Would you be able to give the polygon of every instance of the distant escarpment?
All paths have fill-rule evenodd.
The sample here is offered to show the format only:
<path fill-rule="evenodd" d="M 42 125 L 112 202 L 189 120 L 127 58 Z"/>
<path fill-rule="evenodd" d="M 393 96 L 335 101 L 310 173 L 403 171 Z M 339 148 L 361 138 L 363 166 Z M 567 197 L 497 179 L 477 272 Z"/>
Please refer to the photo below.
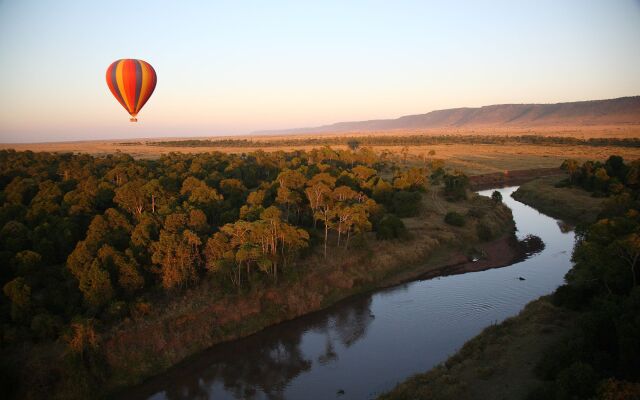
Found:
<path fill-rule="evenodd" d="M 571 102 L 550 104 L 508 104 L 492 105 L 474 108 L 468 107 L 432 111 L 425 114 L 409 115 L 394 119 L 384 119 L 363 121 L 341 122 L 323 126 L 255 132 L 260 134 L 291 133 L 321 133 L 429 129 L 447 128 L 452 129 L 466 129 L 496 127 L 548 127 L 605 125 L 640 124 L 640 95 L 613 99 Z"/>

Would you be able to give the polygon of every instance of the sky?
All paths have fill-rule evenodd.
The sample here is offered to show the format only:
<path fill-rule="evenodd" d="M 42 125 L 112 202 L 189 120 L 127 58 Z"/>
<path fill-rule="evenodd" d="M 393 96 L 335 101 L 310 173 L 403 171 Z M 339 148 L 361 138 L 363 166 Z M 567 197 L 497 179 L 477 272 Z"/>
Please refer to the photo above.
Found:
<path fill-rule="evenodd" d="M 0 143 L 241 134 L 259 130 L 313 126 L 341 121 L 390 118 L 448 108 L 508 103 L 543 103 L 612 98 L 640 94 L 640 0 L 442 1 L 276 1 L 144 1 L 0 0 Z M 122 57 L 147 60 L 158 72 L 157 88 L 134 124 L 109 91 L 104 77 L 109 64 Z"/>

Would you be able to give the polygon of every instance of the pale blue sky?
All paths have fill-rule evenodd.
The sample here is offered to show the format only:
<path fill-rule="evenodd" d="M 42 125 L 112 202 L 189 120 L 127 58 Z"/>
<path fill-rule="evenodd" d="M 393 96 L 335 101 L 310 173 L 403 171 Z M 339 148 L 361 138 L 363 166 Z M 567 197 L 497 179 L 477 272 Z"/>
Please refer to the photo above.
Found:
<path fill-rule="evenodd" d="M 70 1 L 0 0 L 0 142 L 49 141 L 84 139 L 206 135 L 246 133 L 254 130 L 310 126 L 338 121 L 393 117 L 445 108 L 503 103 L 552 102 L 609 98 L 640 94 L 640 1 L 634 0 L 478 1 L 251 1 Z M 138 124 L 129 123 L 127 114 L 108 91 L 104 75 L 109 64 L 119 58 L 140 58 L 152 64 L 159 75 L 156 91 L 140 114 Z"/>

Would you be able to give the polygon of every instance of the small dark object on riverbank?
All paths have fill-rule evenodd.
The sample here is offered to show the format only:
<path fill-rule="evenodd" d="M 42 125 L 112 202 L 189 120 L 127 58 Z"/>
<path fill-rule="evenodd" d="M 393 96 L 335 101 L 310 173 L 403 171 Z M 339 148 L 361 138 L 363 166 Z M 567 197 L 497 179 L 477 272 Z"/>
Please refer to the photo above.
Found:
<path fill-rule="evenodd" d="M 526 280 L 526 279 L 522 277 L 518 277 L 518 280 L 522 281 Z"/>
<path fill-rule="evenodd" d="M 339 396 L 341 396 L 345 394 L 345 391 L 342 389 L 339 390 L 335 393 Z"/>

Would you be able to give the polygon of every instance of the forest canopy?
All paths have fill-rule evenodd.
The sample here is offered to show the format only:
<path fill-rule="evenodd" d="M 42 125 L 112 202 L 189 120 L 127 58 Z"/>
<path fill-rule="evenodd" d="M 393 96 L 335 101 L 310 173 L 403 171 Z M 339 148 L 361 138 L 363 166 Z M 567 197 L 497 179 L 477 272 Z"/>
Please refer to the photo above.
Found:
<path fill-rule="evenodd" d="M 317 247 L 326 258 L 330 247 L 348 248 L 362 240 L 367 231 L 378 232 L 370 238 L 384 240 L 407 237 L 401 219 L 419 213 L 421 196 L 432 176 L 447 177 L 440 161 L 421 167 L 398 168 L 366 147 L 355 146 L 354 150 L 333 150 L 329 146 L 313 150 L 269 153 L 261 151 L 238 155 L 215 152 L 193 155 L 171 153 L 154 160 L 138 160 L 121 153 L 96 158 L 88 155 L 0 151 L 0 288 L 1 345 L 5 346 L 23 340 L 45 340 L 57 338 L 80 321 L 91 320 L 113 323 L 144 310 L 147 300 L 172 294 L 206 281 L 214 282 L 217 290 L 232 293 L 260 284 L 274 284 L 285 274 L 304 268 L 298 261 Z"/>

